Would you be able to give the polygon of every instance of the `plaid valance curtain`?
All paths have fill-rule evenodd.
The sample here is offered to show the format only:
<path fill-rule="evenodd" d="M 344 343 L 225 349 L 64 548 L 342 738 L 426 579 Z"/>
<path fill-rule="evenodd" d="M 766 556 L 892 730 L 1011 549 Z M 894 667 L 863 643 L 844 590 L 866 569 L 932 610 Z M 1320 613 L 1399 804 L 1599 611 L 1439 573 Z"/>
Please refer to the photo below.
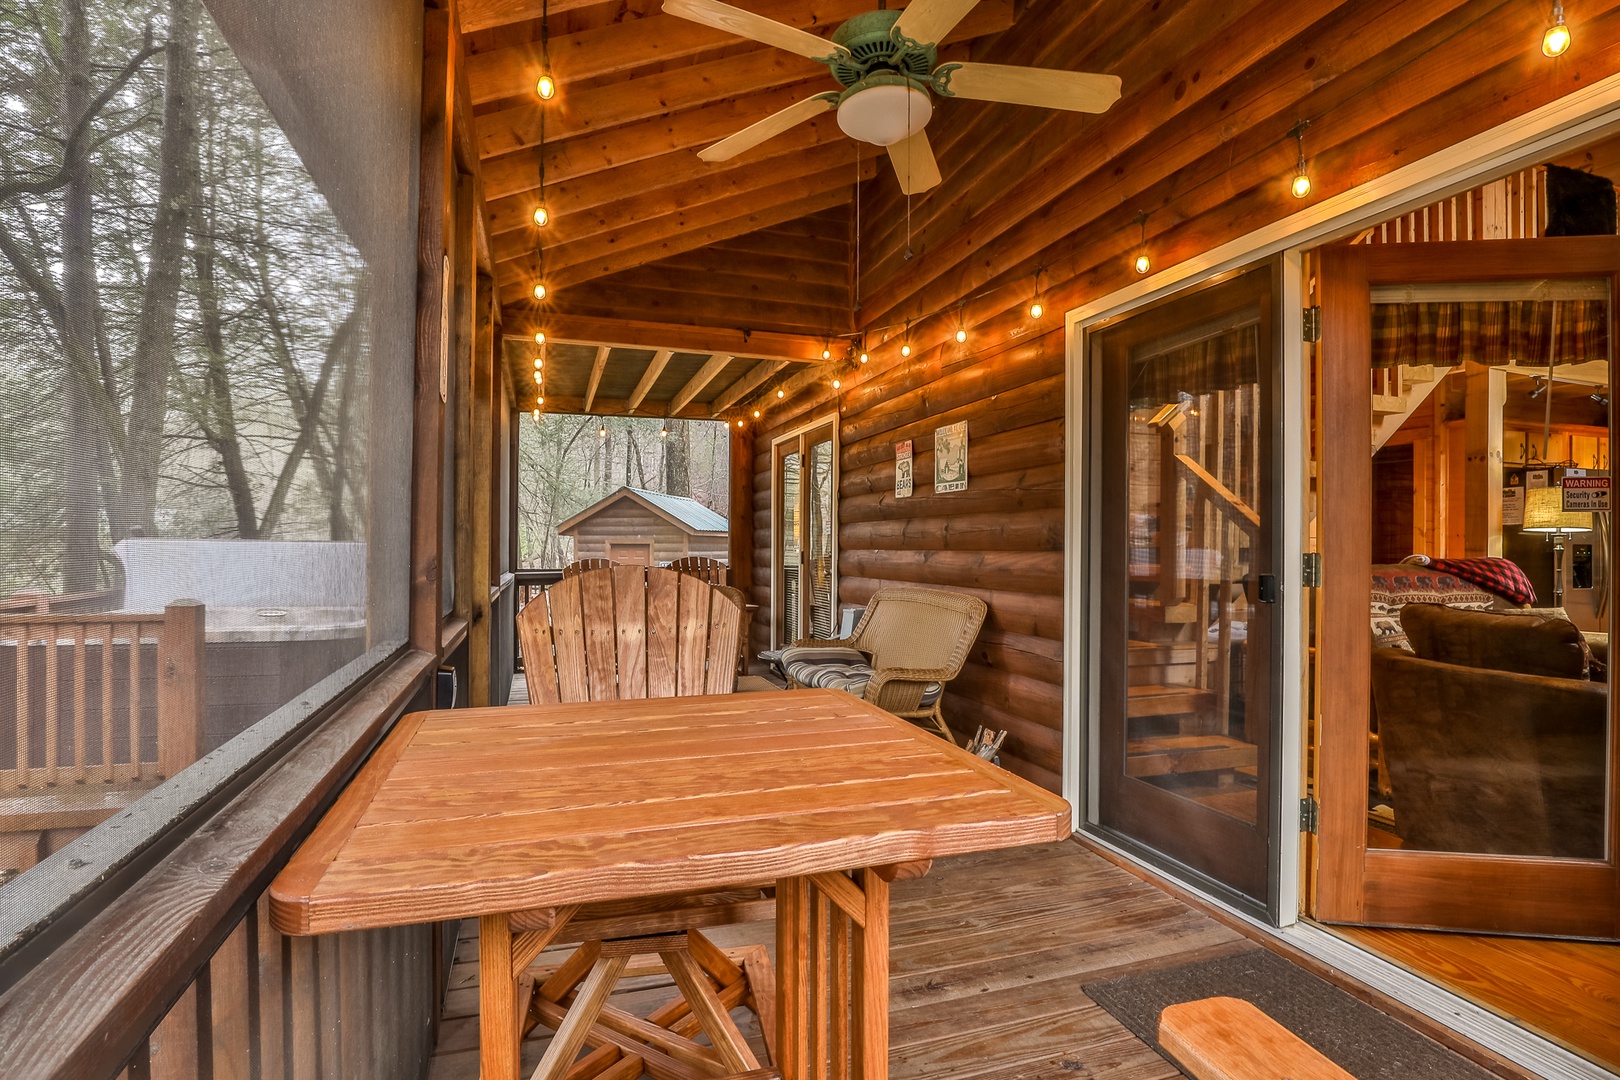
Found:
<path fill-rule="evenodd" d="M 1171 350 L 1132 360 L 1131 407 L 1136 408 L 1156 406 L 1176 401 L 1183 392 L 1195 396 L 1255 383 L 1258 379 L 1258 328 L 1251 324 L 1222 332 L 1212 337 Z"/>
<path fill-rule="evenodd" d="M 1601 300 L 1512 300 L 1373 304 L 1372 309 L 1372 363 L 1375 368 L 1389 368 L 1400 364 L 1453 366 L 1469 360 L 1488 366 L 1508 365 L 1543 366 L 1549 363 L 1575 364 L 1608 358 L 1607 304 Z"/>

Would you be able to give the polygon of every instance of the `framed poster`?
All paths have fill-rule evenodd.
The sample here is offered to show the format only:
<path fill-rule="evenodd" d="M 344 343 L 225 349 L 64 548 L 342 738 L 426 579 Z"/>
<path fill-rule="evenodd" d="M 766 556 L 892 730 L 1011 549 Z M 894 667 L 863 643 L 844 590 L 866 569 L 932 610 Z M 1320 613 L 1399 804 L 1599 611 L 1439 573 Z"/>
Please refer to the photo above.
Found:
<path fill-rule="evenodd" d="M 935 464 L 934 493 L 939 494 L 966 490 L 968 483 L 968 441 L 966 420 L 956 424 L 937 428 L 935 434 Z"/>
<path fill-rule="evenodd" d="M 896 443 L 895 448 L 896 459 L 895 478 L 895 498 L 908 498 L 913 495 L 914 485 L 913 460 L 913 443 L 910 439 Z"/>

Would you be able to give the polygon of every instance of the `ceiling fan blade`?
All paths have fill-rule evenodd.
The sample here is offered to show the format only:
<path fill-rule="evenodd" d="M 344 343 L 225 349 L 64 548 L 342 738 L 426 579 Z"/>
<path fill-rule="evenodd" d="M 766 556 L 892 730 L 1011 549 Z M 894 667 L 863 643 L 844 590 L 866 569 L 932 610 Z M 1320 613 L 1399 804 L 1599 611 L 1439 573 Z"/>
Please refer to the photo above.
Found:
<path fill-rule="evenodd" d="M 935 73 L 937 82 L 947 96 L 1095 113 L 1104 112 L 1120 98 L 1121 81 L 1117 76 L 1036 68 L 977 63 L 943 64 Z"/>
<path fill-rule="evenodd" d="M 847 49 L 824 38 L 765 17 L 715 0 L 664 0 L 662 10 L 666 13 L 739 36 L 774 46 L 813 59 L 823 59 L 830 56 L 849 53 Z"/>
<path fill-rule="evenodd" d="M 926 132 L 920 131 L 908 139 L 891 145 L 887 149 L 903 193 L 910 195 L 919 194 L 938 185 L 942 178 Z"/>
<path fill-rule="evenodd" d="M 893 30 L 916 42 L 927 44 L 936 44 L 942 41 L 977 4 L 980 0 L 913 0 L 901 13 Z"/>
<path fill-rule="evenodd" d="M 729 160 L 793 127 L 833 108 L 838 95 L 829 93 L 808 98 L 776 113 L 700 151 L 699 158 L 707 162 L 717 162 Z"/>

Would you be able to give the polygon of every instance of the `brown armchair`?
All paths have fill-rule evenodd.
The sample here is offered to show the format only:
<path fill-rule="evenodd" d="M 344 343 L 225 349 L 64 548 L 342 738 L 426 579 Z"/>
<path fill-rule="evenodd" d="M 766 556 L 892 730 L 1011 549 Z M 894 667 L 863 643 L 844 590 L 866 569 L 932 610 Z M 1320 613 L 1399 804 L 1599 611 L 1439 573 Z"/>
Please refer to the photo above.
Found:
<path fill-rule="evenodd" d="M 1402 613 L 1419 656 L 1396 649 L 1372 650 L 1373 693 L 1393 792 L 1396 831 L 1406 847 L 1426 850 L 1586 858 L 1602 857 L 1604 838 L 1607 711 L 1607 686 L 1584 678 L 1577 630 L 1531 617 L 1412 605 Z M 1556 673 L 1499 670 L 1504 666 L 1531 667 Z"/>

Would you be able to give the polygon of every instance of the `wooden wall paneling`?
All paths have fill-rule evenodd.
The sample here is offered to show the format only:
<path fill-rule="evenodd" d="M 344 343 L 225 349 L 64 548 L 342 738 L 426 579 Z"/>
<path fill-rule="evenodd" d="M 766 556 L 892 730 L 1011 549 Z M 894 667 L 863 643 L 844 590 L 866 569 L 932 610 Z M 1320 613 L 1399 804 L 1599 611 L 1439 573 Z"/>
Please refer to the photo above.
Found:
<path fill-rule="evenodd" d="M 430 9 L 424 15 L 424 52 L 417 258 L 417 316 L 413 432 L 410 641 L 414 648 L 437 654 L 439 647 L 442 499 L 443 408 L 439 395 L 443 266 L 453 225 L 449 213 L 454 180 L 450 117 L 453 109 L 454 64 L 448 12 Z"/>
<path fill-rule="evenodd" d="M 207 1010 L 206 991 L 200 996 L 198 983 L 192 983 L 172 1006 L 148 1039 L 149 1053 L 148 1075 L 154 1080 L 196 1080 L 205 1075 L 199 1062 L 205 1057 L 212 1063 L 211 1033 L 205 1018 L 199 1014 Z"/>
<path fill-rule="evenodd" d="M 738 46 L 737 37 L 673 16 L 656 13 L 629 21 L 553 35 L 549 47 L 551 69 L 560 82 L 573 84 Z M 538 43 L 532 42 L 491 50 L 469 59 L 469 81 L 475 103 L 531 94 L 541 64 Z M 794 27 L 830 27 L 871 8 L 867 0 L 793 0 L 773 6 L 771 17 Z M 947 44 L 1008 30 L 1014 24 L 1014 0 L 981 0 L 945 40 Z"/>
<path fill-rule="evenodd" d="M 813 94 L 827 91 L 824 74 L 795 84 L 724 102 L 671 119 L 659 117 L 554 144 L 548 141 L 545 159 L 548 186 L 588 177 L 602 171 L 682 151 L 695 150 L 726 137 Z M 537 189 L 540 155 L 533 149 L 486 160 L 483 167 L 487 199 L 497 199 Z"/>

